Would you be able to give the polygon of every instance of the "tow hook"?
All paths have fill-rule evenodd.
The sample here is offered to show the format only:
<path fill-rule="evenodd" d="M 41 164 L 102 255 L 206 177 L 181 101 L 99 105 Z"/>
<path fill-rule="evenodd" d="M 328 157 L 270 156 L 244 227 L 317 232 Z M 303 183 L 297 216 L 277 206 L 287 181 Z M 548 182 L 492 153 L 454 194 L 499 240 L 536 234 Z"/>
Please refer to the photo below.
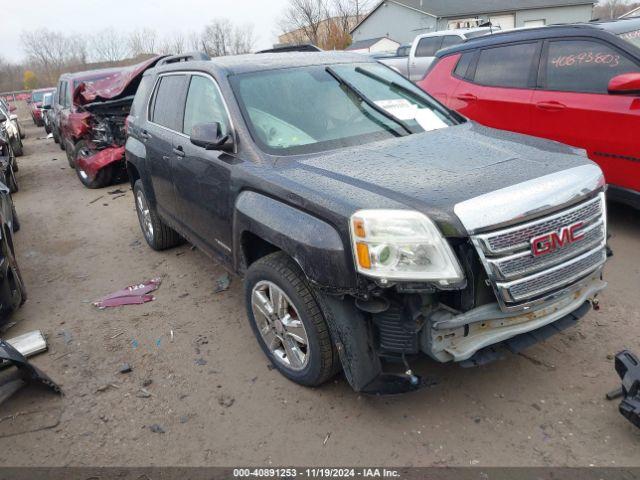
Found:
<path fill-rule="evenodd" d="M 599 311 L 600 309 L 600 305 L 599 300 L 596 295 L 593 298 L 588 301 L 591 303 L 591 304 L 594 311 Z"/>

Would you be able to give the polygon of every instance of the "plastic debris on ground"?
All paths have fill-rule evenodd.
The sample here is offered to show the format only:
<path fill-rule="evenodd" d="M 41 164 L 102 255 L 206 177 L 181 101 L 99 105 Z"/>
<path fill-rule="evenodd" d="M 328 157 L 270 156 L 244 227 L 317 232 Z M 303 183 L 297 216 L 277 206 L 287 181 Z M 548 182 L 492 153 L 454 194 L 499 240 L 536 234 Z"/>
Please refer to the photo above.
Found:
<path fill-rule="evenodd" d="M 105 297 L 98 301 L 93 303 L 93 305 L 101 309 L 126 305 L 142 304 L 156 299 L 150 293 L 156 290 L 161 285 L 161 278 L 156 278 L 134 285 L 128 286 Z"/>
<path fill-rule="evenodd" d="M 640 359 L 628 350 L 624 350 L 616 355 L 615 360 L 615 367 L 616 371 L 622 380 L 622 392 L 623 398 L 619 406 L 620 413 L 636 427 L 640 428 Z"/>
<path fill-rule="evenodd" d="M 0 340 L 0 359 L 2 367 L 11 365 L 17 368 L 14 370 L 3 371 L 0 380 L 0 404 L 29 383 L 35 383 L 43 385 L 57 393 L 62 394 L 61 388 L 49 377 L 39 369 L 28 362 L 25 355 L 32 355 L 47 350 L 46 342 L 41 332 L 34 331 L 9 340 Z M 21 349 L 23 353 L 17 349 Z"/>
<path fill-rule="evenodd" d="M 214 293 L 219 293 L 228 290 L 230 286 L 231 280 L 231 279 L 228 273 L 225 273 L 217 278 Z"/>

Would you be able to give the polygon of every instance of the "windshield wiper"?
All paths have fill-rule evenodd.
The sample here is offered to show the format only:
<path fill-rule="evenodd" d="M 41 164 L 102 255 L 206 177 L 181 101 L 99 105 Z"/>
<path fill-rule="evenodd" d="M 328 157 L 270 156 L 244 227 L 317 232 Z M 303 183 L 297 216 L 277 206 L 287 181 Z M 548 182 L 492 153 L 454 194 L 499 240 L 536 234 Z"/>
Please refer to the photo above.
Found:
<path fill-rule="evenodd" d="M 372 72 L 361 67 L 356 67 L 355 71 L 381 83 L 389 87 L 397 92 L 399 91 L 408 95 L 420 102 L 424 102 L 425 98 L 419 94 L 404 86 L 394 81 L 388 80 Z M 439 107 L 438 103 L 434 102 L 432 106 L 433 108 L 438 110 L 449 119 L 450 117 L 450 113 Z M 430 95 L 425 93 L 426 97 Z"/>
<path fill-rule="evenodd" d="M 406 123 L 378 105 L 361 92 L 357 87 L 342 77 L 331 67 L 327 66 L 325 70 L 328 73 L 337 81 L 342 85 L 353 93 L 362 102 L 363 102 L 378 113 L 400 126 L 410 135 L 414 133 Z"/>

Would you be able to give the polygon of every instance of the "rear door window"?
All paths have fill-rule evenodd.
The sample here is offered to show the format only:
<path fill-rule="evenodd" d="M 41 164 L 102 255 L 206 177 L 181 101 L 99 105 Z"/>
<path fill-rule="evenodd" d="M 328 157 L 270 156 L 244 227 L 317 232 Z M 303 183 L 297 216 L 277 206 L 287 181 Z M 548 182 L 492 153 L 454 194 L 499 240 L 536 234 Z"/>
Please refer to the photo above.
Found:
<path fill-rule="evenodd" d="M 546 74 L 545 89 L 559 91 L 607 94 L 609 81 L 615 76 L 626 73 L 640 72 L 640 66 L 616 49 L 603 43 L 587 40 L 557 40 L 549 43 L 545 66 Z"/>
<path fill-rule="evenodd" d="M 137 116 L 144 111 L 144 105 L 148 96 L 152 80 L 151 76 L 148 75 L 143 77 L 139 85 L 134 98 L 130 111 L 130 115 Z"/>
<path fill-rule="evenodd" d="M 219 122 L 221 126 L 221 131 L 224 135 L 229 132 L 229 123 L 224 104 L 219 89 L 210 78 L 198 75 L 193 75 L 191 79 L 185 107 L 183 131 L 186 135 L 190 135 L 195 125 L 199 124 Z"/>
<path fill-rule="evenodd" d="M 527 88 L 529 85 L 529 79 L 531 75 L 531 70 L 534 60 L 537 56 L 537 43 L 522 44 L 510 45 L 481 50 L 477 65 L 474 81 L 479 84 L 488 86 L 518 88 Z"/>
<path fill-rule="evenodd" d="M 430 57 L 435 56 L 435 53 L 440 49 L 442 44 L 443 38 L 442 36 L 436 36 L 432 37 L 427 37 L 420 39 L 416 48 L 415 57 Z"/>
<path fill-rule="evenodd" d="M 65 80 L 63 88 L 64 96 L 64 101 L 63 105 L 66 109 L 67 108 L 71 107 L 72 102 L 70 88 L 69 89 L 70 82 L 66 81 Z"/>
<path fill-rule="evenodd" d="M 186 88 L 186 75 L 167 75 L 160 78 L 155 91 L 153 104 L 150 118 L 152 122 L 178 132 L 182 131 L 182 121 L 184 106 L 184 96 Z"/>
<path fill-rule="evenodd" d="M 461 78 L 466 78 L 469 67 L 473 59 L 475 52 L 467 52 L 462 55 L 459 59 L 453 74 Z"/>

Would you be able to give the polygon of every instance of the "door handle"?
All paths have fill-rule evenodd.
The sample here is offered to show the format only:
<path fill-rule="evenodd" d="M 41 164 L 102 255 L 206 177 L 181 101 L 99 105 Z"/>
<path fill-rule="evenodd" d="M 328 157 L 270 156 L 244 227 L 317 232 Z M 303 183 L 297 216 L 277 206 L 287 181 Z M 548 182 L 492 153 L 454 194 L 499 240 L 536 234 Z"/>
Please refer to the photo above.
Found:
<path fill-rule="evenodd" d="M 559 102 L 555 101 L 551 101 L 547 102 L 540 102 L 536 104 L 536 107 L 541 110 L 546 111 L 553 112 L 560 111 L 566 109 L 565 105 Z"/>
<path fill-rule="evenodd" d="M 182 147 L 180 146 L 173 148 L 173 151 L 176 156 L 180 157 L 184 157 L 185 155 L 185 153 Z"/>
<path fill-rule="evenodd" d="M 470 93 L 466 93 L 462 94 L 456 95 L 456 97 L 458 100 L 471 102 L 477 100 L 477 96 Z"/>
<path fill-rule="evenodd" d="M 142 130 L 140 134 L 140 136 L 144 139 L 150 139 L 151 137 L 151 136 L 146 130 Z"/>

